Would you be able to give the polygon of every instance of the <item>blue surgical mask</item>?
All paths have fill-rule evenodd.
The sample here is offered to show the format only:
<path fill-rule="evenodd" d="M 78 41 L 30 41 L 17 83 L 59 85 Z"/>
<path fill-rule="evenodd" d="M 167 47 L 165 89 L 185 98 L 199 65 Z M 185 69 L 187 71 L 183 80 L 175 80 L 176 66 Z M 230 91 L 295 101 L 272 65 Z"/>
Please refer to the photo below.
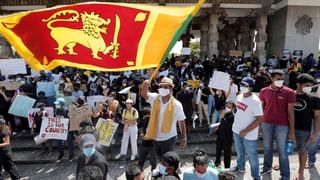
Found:
<path fill-rule="evenodd" d="M 162 175 L 166 175 L 169 173 L 166 171 L 166 167 L 160 163 L 159 166 L 159 173 Z"/>
<path fill-rule="evenodd" d="M 83 148 L 82 153 L 83 151 L 83 154 L 87 157 L 92 157 L 94 155 L 95 151 L 95 147 L 91 147 L 87 148 Z"/>

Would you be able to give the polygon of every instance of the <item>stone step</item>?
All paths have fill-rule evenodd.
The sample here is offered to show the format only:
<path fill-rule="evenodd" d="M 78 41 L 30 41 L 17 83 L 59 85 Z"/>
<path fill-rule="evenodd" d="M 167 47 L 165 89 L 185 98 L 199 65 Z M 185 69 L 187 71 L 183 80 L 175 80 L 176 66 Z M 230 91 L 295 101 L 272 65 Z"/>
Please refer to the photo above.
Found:
<path fill-rule="evenodd" d="M 54 147 L 53 151 L 50 156 L 46 153 L 45 153 L 41 150 L 34 150 L 20 151 L 14 152 L 12 153 L 12 157 L 13 161 L 17 164 L 41 164 L 56 163 L 56 160 L 58 156 L 58 152 Z M 216 144 L 214 143 L 210 143 L 208 144 L 190 144 L 185 148 L 187 149 L 181 149 L 178 145 L 175 147 L 175 151 L 179 154 L 181 158 L 192 158 L 193 154 L 194 151 L 198 149 L 202 149 L 206 151 L 207 152 L 209 156 L 215 157 L 216 153 L 215 154 Z M 120 161 L 113 158 L 120 152 L 120 148 L 118 147 L 112 147 L 111 150 L 111 154 L 107 156 L 109 157 L 108 161 Z M 263 153 L 263 146 L 261 141 L 259 141 L 258 144 L 257 152 L 261 154 Z M 69 152 L 65 149 L 63 163 L 69 163 L 68 158 Z M 125 161 L 129 159 L 131 153 L 130 150 L 130 145 L 128 151 L 128 156 L 124 157 L 121 161 Z M 74 157 L 78 157 L 80 153 L 78 146 L 74 151 Z M 234 156 L 236 156 L 236 152 L 233 145 L 232 150 L 233 157 Z"/>

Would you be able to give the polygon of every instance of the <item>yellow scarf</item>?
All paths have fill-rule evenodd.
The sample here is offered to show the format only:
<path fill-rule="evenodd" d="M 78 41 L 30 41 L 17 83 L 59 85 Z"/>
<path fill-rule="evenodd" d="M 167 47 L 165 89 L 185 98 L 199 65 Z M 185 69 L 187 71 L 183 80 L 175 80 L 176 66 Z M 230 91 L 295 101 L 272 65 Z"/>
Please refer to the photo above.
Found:
<path fill-rule="evenodd" d="M 155 139 L 157 135 L 159 116 L 161 104 L 160 98 L 162 98 L 159 95 L 153 103 L 152 110 L 150 115 L 150 119 L 148 125 L 147 131 L 145 137 L 145 139 L 151 139 L 155 140 Z M 168 133 L 171 131 L 173 119 L 174 119 L 175 101 L 174 97 L 172 95 L 169 100 L 168 104 L 164 113 L 163 120 L 161 128 L 161 132 L 164 133 Z"/>

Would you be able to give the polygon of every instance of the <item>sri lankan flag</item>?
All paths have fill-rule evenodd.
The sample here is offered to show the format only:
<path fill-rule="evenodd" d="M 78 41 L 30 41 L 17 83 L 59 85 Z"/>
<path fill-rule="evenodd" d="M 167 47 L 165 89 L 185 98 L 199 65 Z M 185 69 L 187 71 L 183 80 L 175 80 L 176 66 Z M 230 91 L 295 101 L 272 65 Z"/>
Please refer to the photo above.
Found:
<path fill-rule="evenodd" d="M 17 51 L 34 69 L 39 70 L 43 69 L 50 70 L 58 66 L 70 66 L 84 69 L 104 71 L 117 71 L 143 69 L 155 67 L 162 63 L 168 53 L 202 5 L 205 0 L 200 0 L 196 5 L 187 7 L 177 7 L 155 6 L 136 4 L 110 3 L 91 2 L 57 7 L 46 9 L 23 12 L 0 18 L 0 31 L 3 35 L 14 47 Z"/>

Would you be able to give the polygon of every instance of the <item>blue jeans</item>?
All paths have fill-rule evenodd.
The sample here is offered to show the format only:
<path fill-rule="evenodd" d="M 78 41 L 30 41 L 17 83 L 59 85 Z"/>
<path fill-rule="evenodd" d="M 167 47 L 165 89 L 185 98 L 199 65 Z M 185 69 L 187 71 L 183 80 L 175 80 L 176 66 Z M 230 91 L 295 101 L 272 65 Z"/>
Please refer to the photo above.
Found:
<path fill-rule="evenodd" d="M 309 166 L 311 164 L 315 164 L 316 160 L 316 155 L 318 148 L 320 145 L 320 133 L 318 133 L 317 138 L 317 142 L 314 144 L 308 144 L 308 162 Z"/>
<path fill-rule="evenodd" d="M 246 154 L 249 160 L 251 171 L 251 175 L 253 178 L 254 179 L 260 179 L 259 165 L 259 161 L 257 151 L 257 145 L 256 147 L 257 140 L 248 140 L 244 138 L 241 138 L 239 134 L 233 133 L 234 141 L 237 154 L 237 168 L 241 170 L 245 170 L 245 166 L 246 156 Z"/>
<path fill-rule="evenodd" d="M 280 172 L 281 179 L 288 180 L 290 179 L 290 171 L 288 155 L 285 148 L 289 129 L 288 126 L 277 125 L 273 125 L 268 123 L 262 123 L 263 140 L 264 146 L 264 162 L 263 171 L 266 171 L 271 169 L 272 168 L 273 156 L 273 140 L 275 139 L 277 143 L 277 147 L 279 156 Z"/>

